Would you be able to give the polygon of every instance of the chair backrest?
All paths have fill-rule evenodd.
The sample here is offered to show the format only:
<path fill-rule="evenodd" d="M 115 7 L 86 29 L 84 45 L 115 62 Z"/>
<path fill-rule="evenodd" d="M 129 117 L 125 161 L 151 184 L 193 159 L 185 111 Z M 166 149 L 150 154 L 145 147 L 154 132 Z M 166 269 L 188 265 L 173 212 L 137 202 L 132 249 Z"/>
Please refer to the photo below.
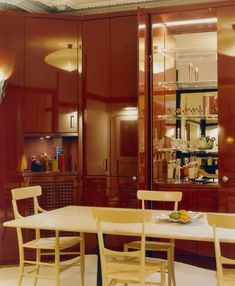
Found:
<path fill-rule="evenodd" d="M 235 260 L 222 256 L 221 251 L 220 242 L 220 238 L 218 230 L 218 228 L 229 229 L 235 229 L 235 215 L 233 214 L 216 214 L 209 213 L 207 216 L 208 224 L 212 226 L 213 226 L 214 241 L 215 251 L 216 260 L 217 276 L 217 285 L 219 286 L 223 286 L 223 264 L 231 264 L 235 265 Z"/>
<path fill-rule="evenodd" d="M 35 214 L 38 213 L 39 207 L 40 209 L 38 202 L 37 197 L 41 195 L 42 193 L 41 186 L 31 186 L 29 187 L 24 187 L 13 189 L 11 190 L 12 196 L 12 200 L 13 208 L 15 219 L 22 217 L 22 216 L 19 212 L 17 201 L 22 200 L 29 199 L 33 199 L 34 211 Z"/>
<path fill-rule="evenodd" d="M 145 201 L 149 201 L 168 202 L 173 202 L 174 204 L 174 210 L 176 211 L 178 208 L 178 201 L 179 203 L 182 199 L 182 192 L 176 192 L 166 191 L 168 192 L 161 191 L 143 190 L 138 190 L 137 193 L 137 198 L 142 201 L 142 209 L 145 209 Z"/>
<path fill-rule="evenodd" d="M 145 257 L 145 223 L 151 221 L 152 216 L 151 211 L 147 210 L 124 209 L 92 208 L 92 213 L 95 220 L 96 220 L 99 246 L 103 280 L 106 276 L 107 267 L 107 263 L 110 257 L 130 257 L 134 258 L 136 257 L 140 258 L 139 271 L 140 275 L 140 279 L 144 277 L 145 263 L 144 265 Z M 140 250 L 132 251 L 117 251 L 109 249 L 105 246 L 103 235 L 104 234 L 105 226 L 107 226 L 110 222 L 113 231 L 111 232 L 115 234 L 117 230 L 124 227 L 124 230 L 128 231 L 128 229 L 135 227 L 137 236 L 141 237 L 141 246 Z M 128 235 L 128 233 L 123 233 L 123 235 Z M 119 228 L 116 227 L 119 223 Z M 128 228 L 126 228 L 127 224 Z"/>

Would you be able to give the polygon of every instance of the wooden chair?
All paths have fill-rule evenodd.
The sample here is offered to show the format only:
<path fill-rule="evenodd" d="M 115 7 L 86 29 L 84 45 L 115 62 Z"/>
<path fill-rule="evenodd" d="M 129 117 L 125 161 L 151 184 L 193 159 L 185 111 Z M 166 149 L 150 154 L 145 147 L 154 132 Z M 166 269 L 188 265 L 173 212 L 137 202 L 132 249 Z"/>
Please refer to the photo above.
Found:
<path fill-rule="evenodd" d="M 172 239 L 169 241 L 146 241 L 145 249 L 149 251 L 157 251 L 166 252 L 167 256 L 167 262 L 166 269 L 168 272 L 168 285 L 171 286 L 172 283 L 176 286 L 175 272 L 174 267 L 174 240 Z M 143 190 L 139 190 L 137 193 L 137 198 L 141 201 L 142 209 L 145 209 L 145 201 L 153 202 L 151 201 L 166 202 L 170 202 L 174 203 L 173 211 L 177 211 L 178 207 L 178 203 L 182 198 L 182 192 L 171 192 Z M 126 243 L 124 247 L 126 252 L 129 249 L 139 249 L 140 245 L 140 241 L 135 241 Z"/>
<path fill-rule="evenodd" d="M 102 286 L 112 286 L 119 282 L 127 284 L 128 283 L 137 283 L 142 286 L 147 285 L 146 278 L 155 273 L 160 271 L 160 279 L 151 283 L 152 284 L 161 285 L 161 286 L 165 285 L 165 261 L 146 259 L 145 254 L 145 223 L 151 221 L 151 212 L 143 210 L 134 210 L 132 209 L 126 210 L 102 208 L 93 208 L 92 212 L 97 224 L 97 229 L 99 246 L 101 263 L 102 281 Z M 113 234 L 117 230 L 124 227 L 128 231 L 129 228 L 136 227 L 138 235 L 141 239 L 141 246 L 139 250 L 129 252 L 112 250 L 106 247 L 103 237 L 103 231 L 106 223 L 111 223 L 113 226 Z"/>
<path fill-rule="evenodd" d="M 220 239 L 219 232 L 222 231 L 227 231 L 224 229 L 235 229 L 235 215 L 213 214 L 212 213 L 207 215 L 207 217 L 209 225 L 213 226 L 214 242 L 215 250 L 217 274 L 217 286 L 234 286 L 235 284 L 235 259 L 231 259 L 226 257 L 221 254 Z M 227 268 L 223 267 L 226 265 L 229 266 L 233 265 L 233 268 Z M 219 228 L 223 228 L 221 230 L 217 229 Z"/>
<path fill-rule="evenodd" d="M 34 286 L 36 286 L 38 278 L 53 279 L 55 286 L 59 286 L 59 276 L 61 272 L 76 264 L 80 265 L 81 275 L 81 285 L 84 286 L 84 238 L 82 233 L 78 236 L 69 236 L 59 237 L 59 231 L 55 231 L 55 237 L 41 238 L 39 229 L 35 229 L 35 239 L 25 242 L 23 232 L 21 228 L 17 228 L 17 232 L 19 251 L 19 271 L 18 286 L 22 285 L 23 276 L 35 277 Z M 19 212 L 18 203 L 19 200 L 31 199 L 33 202 L 34 214 L 46 211 L 39 206 L 37 197 L 42 194 L 41 187 L 39 186 L 33 186 L 29 187 L 25 187 L 12 189 L 12 202 L 15 219 L 23 218 Z M 40 266 L 54 266 L 55 268 L 54 276 L 44 275 L 40 275 Z M 36 253 L 36 260 L 25 260 L 25 249 L 34 249 Z M 43 262 L 40 258 L 44 255 L 54 255 L 54 262 Z M 37 267 L 30 271 L 26 272 L 24 268 L 25 264 L 34 265 Z M 76 245 L 80 245 L 80 252 L 69 251 L 67 249 Z M 60 255 L 66 255 L 66 258 L 70 256 L 66 261 L 60 262 Z M 71 255 L 74 257 L 71 260 Z"/>

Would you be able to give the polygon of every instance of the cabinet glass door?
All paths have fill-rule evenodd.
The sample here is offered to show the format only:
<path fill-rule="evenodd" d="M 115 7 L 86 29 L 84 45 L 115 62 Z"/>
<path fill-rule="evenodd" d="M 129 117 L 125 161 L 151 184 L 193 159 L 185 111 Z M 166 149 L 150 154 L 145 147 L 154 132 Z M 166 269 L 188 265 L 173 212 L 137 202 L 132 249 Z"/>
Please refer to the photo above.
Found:
<path fill-rule="evenodd" d="M 152 167 L 152 180 L 153 184 L 161 182 L 185 183 L 199 179 L 204 183 L 217 181 L 218 149 L 218 120 L 217 71 L 217 47 L 216 18 L 213 11 L 205 10 L 200 10 L 184 13 L 173 13 L 161 15 L 152 15 L 152 89 Z"/>

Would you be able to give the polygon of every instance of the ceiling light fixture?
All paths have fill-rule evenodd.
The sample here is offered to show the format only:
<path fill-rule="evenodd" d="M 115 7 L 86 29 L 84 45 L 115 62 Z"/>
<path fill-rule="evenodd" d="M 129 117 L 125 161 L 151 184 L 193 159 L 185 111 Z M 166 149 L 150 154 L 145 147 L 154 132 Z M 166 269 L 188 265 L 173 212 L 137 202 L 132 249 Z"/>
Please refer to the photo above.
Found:
<path fill-rule="evenodd" d="M 54 67 L 61 69 L 65 71 L 71 72 L 77 70 L 77 50 L 75 47 L 74 49 L 72 44 L 68 44 L 68 47 L 63 49 L 58 50 L 47 55 L 44 59 L 46 63 Z"/>
<path fill-rule="evenodd" d="M 1 66 L 0 69 L 0 103 L 1 103 L 5 95 L 5 91 L 7 86 L 8 80 L 10 77 L 13 71 L 13 63 L 10 63 L 10 62 L 6 64 Z"/>

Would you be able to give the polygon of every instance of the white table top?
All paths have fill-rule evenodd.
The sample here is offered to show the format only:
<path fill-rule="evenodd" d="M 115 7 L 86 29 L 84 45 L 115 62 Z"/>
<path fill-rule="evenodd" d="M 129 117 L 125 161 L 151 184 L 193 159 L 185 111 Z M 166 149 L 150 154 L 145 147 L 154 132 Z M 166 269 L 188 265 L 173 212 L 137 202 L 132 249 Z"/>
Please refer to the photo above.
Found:
<path fill-rule="evenodd" d="M 70 231 L 92 233 L 96 233 L 96 224 L 91 211 L 92 207 L 84 206 L 68 206 L 63 208 L 57 209 L 39 214 L 30 216 L 15 220 L 9 221 L 2 224 L 6 227 L 36 228 L 53 230 Z M 152 210 L 152 222 L 146 224 L 146 236 L 162 238 L 171 238 L 188 240 L 209 241 L 213 241 L 213 236 L 212 227 L 208 225 L 206 215 L 204 212 L 203 216 L 196 221 L 184 224 L 163 221 L 158 219 L 159 215 L 165 211 Z M 117 234 L 136 235 L 137 233 L 134 227 L 130 228 L 129 224 L 121 224 L 117 226 L 112 224 L 108 224 L 104 232 L 111 234 Z M 220 234 L 223 241 L 231 242 L 235 242 L 235 230 L 221 229 Z"/>

